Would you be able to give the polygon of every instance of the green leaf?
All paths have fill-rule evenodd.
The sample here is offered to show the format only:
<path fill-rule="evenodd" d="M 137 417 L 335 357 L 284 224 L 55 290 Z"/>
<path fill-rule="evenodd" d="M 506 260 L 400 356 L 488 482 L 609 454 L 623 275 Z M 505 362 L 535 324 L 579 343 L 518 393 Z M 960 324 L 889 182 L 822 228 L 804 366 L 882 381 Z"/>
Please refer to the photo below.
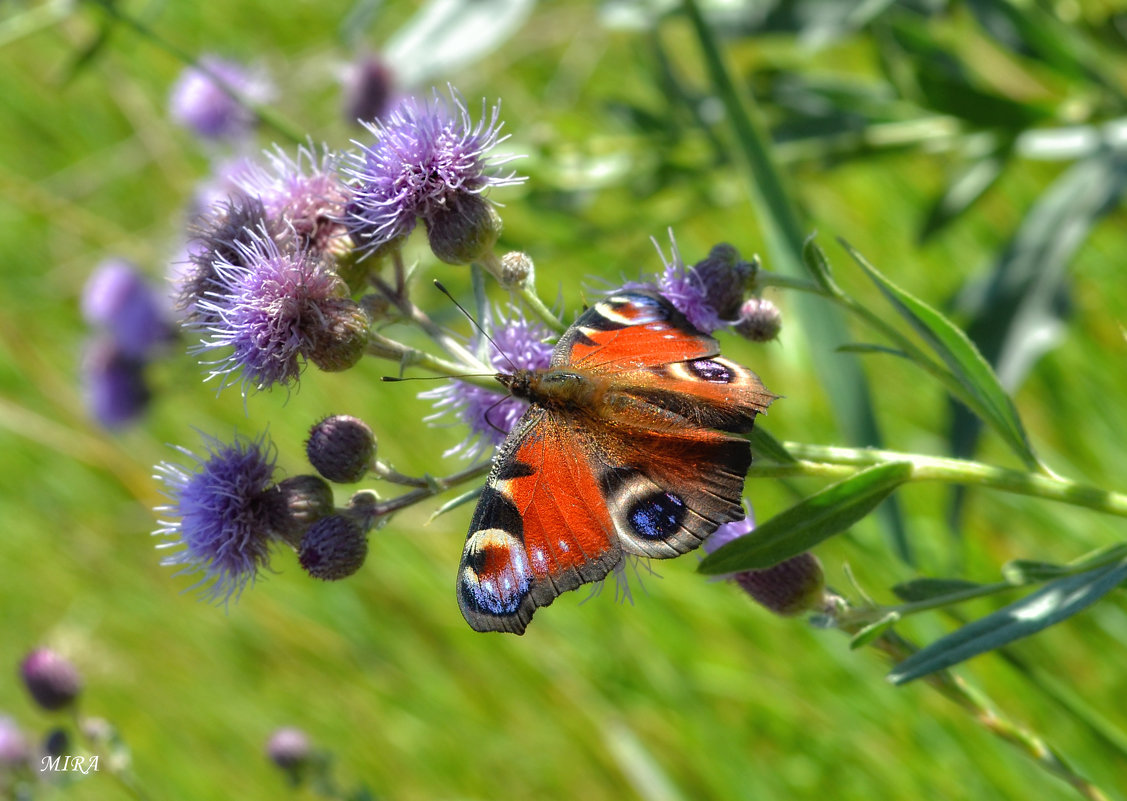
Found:
<path fill-rule="evenodd" d="M 996 183 L 1008 162 L 1010 151 L 1008 146 L 999 152 L 980 158 L 965 166 L 956 174 L 932 206 L 918 236 L 920 243 L 924 242 L 968 210 L 986 191 Z"/>
<path fill-rule="evenodd" d="M 967 319 L 966 332 L 986 360 L 994 367 L 1003 386 L 1015 391 L 1038 359 L 1059 340 L 1065 327 L 1063 318 L 1068 306 L 1068 265 L 1100 219 L 1117 207 L 1127 185 L 1127 153 L 1106 147 L 1069 168 L 1037 199 L 986 279 L 964 289 L 955 303 Z M 981 424 L 965 407 L 954 405 L 949 437 L 953 455 L 967 459 L 974 455 Z M 964 488 L 957 488 L 949 517 L 956 522 L 961 515 Z"/>
<path fill-rule="evenodd" d="M 802 247 L 802 261 L 816 282 L 827 292 L 833 296 L 840 293 L 833 279 L 830 264 L 824 252 L 816 242 L 815 234 L 811 234 L 805 240 Z"/>
<path fill-rule="evenodd" d="M 753 453 L 756 457 L 761 457 L 777 463 L 793 463 L 797 461 L 778 440 L 761 427 L 757 426 L 752 431 L 748 437 Z"/>
<path fill-rule="evenodd" d="M 965 392 L 964 401 L 987 423 L 997 431 L 1030 468 L 1039 468 L 1039 462 L 1033 452 L 1024 428 L 1011 399 L 1004 389 L 990 366 L 967 335 L 936 310 L 893 284 L 847 243 L 842 242 L 844 247 L 878 287 L 893 306 L 940 358 Z"/>
<path fill-rule="evenodd" d="M 920 578 L 894 585 L 891 590 L 897 597 L 906 602 L 914 602 L 923 601 L 950 596 L 958 596 L 969 591 L 975 590 L 983 586 L 976 582 L 960 579 L 928 578 Z"/>
<path fill-rule="evenodd" d="M 911 358 L 908 354 L 901 350 L 881 345 L 869 343 L 850 343 L 837 347 L 836 352 L 847 353 L 872 354 L 877 353 L 896 356 L 902 358 L 910 359 Z"/>
<path fill-rule="evenodd" d="M 1085 573 L 1056 580 L 1026 597 L 968 625 L 932 643 L 901 662 L 888 676 L 888 681 L 898 685 L 917 679 L 1033 634 L 1081 612 L 1120 585 L 1127 577 L 1127 561 Z"/>
<path fill-rule="evenodd" d="M 1013 560 L 1003 565 L 1001 573 L 1006 582 L 1015 585 L 1020 585 L 1050 580 L 1076 572 L 1063 565 L 1033 560 Z"/>
<path fill-rule="evenodd" d="M 467 491 L 444 503 L 431 514 L 427 521 L 428 524 L 440 516 L 468 503 L 476 501 L 480 495 L 484 487 L 480 486 Z"/>
<path fill-rule="evenodd" d="M 730 542 L 705 558 L 698 567 L 699 572 L 712 575 L 766 568 L 806 551 L 828 538 L 845 530 L 863 518 L 911 476 L 912 464 L 904 462 L 894 462 L 871 467 L 808 497 L 798 504 L 761 524 L 750 534 Z"/>
<path fill-rule="evenodd" d="M 897 622 L 900 620 L 900 613 L 892 611 L 879 620 L 864 627 L 850 640 L 850 649 L 855 650 L 868 644 L 883 634 Z"/>

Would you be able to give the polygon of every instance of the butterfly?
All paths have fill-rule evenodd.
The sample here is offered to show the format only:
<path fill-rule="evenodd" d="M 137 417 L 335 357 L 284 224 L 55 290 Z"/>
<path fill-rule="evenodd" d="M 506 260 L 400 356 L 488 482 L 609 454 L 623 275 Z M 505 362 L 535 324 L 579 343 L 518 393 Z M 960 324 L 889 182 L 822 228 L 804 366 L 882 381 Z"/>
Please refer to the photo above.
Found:
<path fill-rule="evenodd" d="M 752 457 L 748 440 L 721 432 L 746 433 L 775 398 L 749 369 L 719 357 L 718 341 L 695 328 L 666 298 L 650 290 L 621 290 L 585 310 L 557 341 L 548 369 L 499 373 L 494 377 L 514 395 L 530 404 L 500 447 L 474 513 L 459 567 L 457 594 L 463 616 L 474 630 L 523 633 L 537 607 L 550 605 L 559 594 L 602 579 L 629 554 L 658 558 L 671 558 L 696 548 L 721 524 L 743 518 L 741 495 Z"/>

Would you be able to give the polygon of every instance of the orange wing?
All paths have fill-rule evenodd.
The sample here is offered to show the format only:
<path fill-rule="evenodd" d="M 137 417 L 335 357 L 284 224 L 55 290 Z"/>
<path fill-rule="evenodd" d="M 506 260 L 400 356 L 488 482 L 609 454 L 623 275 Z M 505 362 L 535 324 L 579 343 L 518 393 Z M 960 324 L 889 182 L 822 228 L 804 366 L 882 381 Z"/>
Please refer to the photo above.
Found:
<path fill-rule="evenodd" d="M 460 608 L 468 623 L 478 631 L 496 630 L 522 634 L 536 607 L 548 605 L 561 593 L 606 576 L 622 558 L 615 529 L 582 433 L 567 428 L 563 420 L 535 405 L 523 416 L 498 453 L 472 521 L 463 553 L 457 584 Z"/>

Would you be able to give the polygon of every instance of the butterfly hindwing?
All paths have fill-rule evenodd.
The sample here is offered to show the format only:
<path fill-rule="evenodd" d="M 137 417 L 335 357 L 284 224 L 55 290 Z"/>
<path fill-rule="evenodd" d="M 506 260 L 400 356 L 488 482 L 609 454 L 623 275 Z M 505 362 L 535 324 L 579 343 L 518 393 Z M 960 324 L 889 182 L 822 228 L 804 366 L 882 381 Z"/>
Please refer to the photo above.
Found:
<path fill-rule="evenodd" d="M 581 445 L 582 439 L 545 409 L 532 407 L 522 418 L 498 454 L 471 523 L 459 571 L 458 598 L 463 615 L 475 630 L 522 633 L 536 608 L 549 604 L 561 593 L 602 578 L 621 560 L 621 551 L 597 475 Z"/>

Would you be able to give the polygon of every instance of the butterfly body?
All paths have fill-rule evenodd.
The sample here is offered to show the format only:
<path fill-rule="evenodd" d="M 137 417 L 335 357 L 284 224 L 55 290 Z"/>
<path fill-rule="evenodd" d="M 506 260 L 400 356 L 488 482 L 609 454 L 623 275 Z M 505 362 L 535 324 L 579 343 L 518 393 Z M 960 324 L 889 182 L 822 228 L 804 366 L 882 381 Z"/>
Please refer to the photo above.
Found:
<path fill-rule="evenodd" d="M 718 357 L 717 341 L 694 328 L 666 299 L 653 292 L 633 290 L 619 292 L 586 311 L 561 337 L 547 369 L 517 371 L 496 376 L 512 395 L 531 404 L 499 450 L 472 520 L 459 571 L 458 596 L 463 615 L 474 629 L 522 633 L 537 607 L 548 605 L 561 593 L 606 576 L 629 553 L 658 558 L 672 557 L 697 547 L 718 525 L 743 517 L 740 498 L 751 455 L 747 440 L 720 432 L 746 433 L 774 398 L 748 369 Z"/>

